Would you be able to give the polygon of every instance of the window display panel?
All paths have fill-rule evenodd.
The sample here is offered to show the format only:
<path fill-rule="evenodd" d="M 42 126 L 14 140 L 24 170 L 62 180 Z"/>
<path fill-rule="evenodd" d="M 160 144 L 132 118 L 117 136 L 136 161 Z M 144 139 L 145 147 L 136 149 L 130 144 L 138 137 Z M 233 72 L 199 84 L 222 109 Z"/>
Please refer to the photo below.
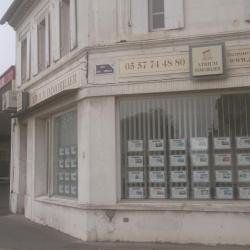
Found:
<path fill-rule="evenodd" d="M 53 183 L 54 188 L 53 192 L 56 195 L 67 197 L 77 197 L 78 189 L 77 191 L 78 182 L 77 159 L 77 111 L 70 111 L 59 115 L 55 116 L 53 120 L 53 161 L 54 169 L 53 174 L 54 178 Z"/>
<path fill-rule="evenodd" d="M 122 184 L 122 198 L 127 199 L 210 199 L 218 200 L 233 199 L 250 199 L 250 94 L 225 94 L 197 95 L 193 94 L 184 96 L 165 96 L 145 97 L 130 99 L 122 98 L 119 102 L 121 140 Z M 61 166 L 65 167 L 66 163 L 61 162 Z"/>

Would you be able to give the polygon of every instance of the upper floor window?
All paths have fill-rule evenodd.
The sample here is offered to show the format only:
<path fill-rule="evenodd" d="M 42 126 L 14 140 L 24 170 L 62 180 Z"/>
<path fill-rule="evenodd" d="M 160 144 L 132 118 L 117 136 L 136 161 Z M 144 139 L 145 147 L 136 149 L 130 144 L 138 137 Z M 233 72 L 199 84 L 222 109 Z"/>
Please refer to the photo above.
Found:
<path fill-rule="evenodd" d="M 22 34 L 20 34 L 20 37 L 18 42 L 17 43 L 17 56 L 16 75 L 16 85 L 19 86 L 24 83 L 30 79 L 30 31 L 27 31 Z"/>
<path fill-rule="evenodd" d="M 38 38 L 38 70 L 39 72 L 45 69 L 45 46 L 46 42 L 45 27 L 45 19 L 43 19 L 38 25 L 37 29 L 38 33 L 37 32 Z"/>
<path fill-rule="evenodd" d="M 150 0 L 149 3 L 149 22 L 150 30 L 159 29 L 164 28 L 165 27 L 164 16 L 164 0 Z"/>
<path fill-rule="evenodd" d="M 179 29 L 184 27 L 184 1 L 182 0 L 131 0 L 131 11 L 132 33 L 147 33 L 148 31 L 163 30 L 168 30 Z"/>
<path fill-rule="evenodd" d="M 54 2 L 53 8 L 52 23 L 52 30 L 53 28 L 52 35 L 52 48 L 53 60 L 56 61 L 62 57 L 67 54 L 77 46 L 77 21 L 76 0 L 59 0 Z"/>
<path fill-rule="evenodd" d="M 28 52 L 27 43 L 27 38 L 25 37 L 21 42 L 21 81 L 23 84 L 26 80 L 27 76 L 27 66 L 28 68 L 27 61 L 27 50 Z"/>
<path fill-rule="evenodd" d="M 60 10 L 60 42 L 61 56 L 63 56 L 69 52 L 70 50 L 70 0 L 63 0 L 61 1 Z"/>

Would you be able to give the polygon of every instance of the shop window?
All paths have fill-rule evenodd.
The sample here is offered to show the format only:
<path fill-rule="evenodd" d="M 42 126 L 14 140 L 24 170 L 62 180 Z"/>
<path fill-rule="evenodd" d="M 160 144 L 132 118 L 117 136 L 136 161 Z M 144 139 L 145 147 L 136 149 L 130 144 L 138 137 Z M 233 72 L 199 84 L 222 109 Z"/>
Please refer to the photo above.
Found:
<path fill-rule="evenodd" d="M 37 32 L 38 36 L 38 70 L 39 72 L 45 69 L 45 56 L 46 36 L 45 19 L 38 24 Z"/>
<path fill-rule="evenodd" d="M 27 61 L 27 55 L 28 57 L 27 53 L 28 51 L 27 42 L 27 38 L 24 38 L 21 42 L 21 80 L 23 84 L 26 81 L 27 77 L 27 66 L 28 68 Z"/>
<path fill-rule="evenodd" d="M 53 160 L 52 158 L 53 166 L 53 184 L 53 194 L 59 196 L 76 198 L 78 193 L 78 174 L 77 139 L 77 112 L 74 110 L 62 114 L 56 115 L 53 119 Z"/>
<path fill-rule="evenodd" d="M 122 199 L 167 199 L 230 200 L 250 200 L 250 94 L 229 95 L 214 95 L 170 96 L 150 98 L 124 99 L 120 100 L 121 161 L 122 167 Z"/>
<path fill-rule="evenodd" d="M 60 10 L 60 42 L 61 56 L 63 56 L 70 52 L 70 47 L 70 0 L 63 0 L 61 1 Z"/>

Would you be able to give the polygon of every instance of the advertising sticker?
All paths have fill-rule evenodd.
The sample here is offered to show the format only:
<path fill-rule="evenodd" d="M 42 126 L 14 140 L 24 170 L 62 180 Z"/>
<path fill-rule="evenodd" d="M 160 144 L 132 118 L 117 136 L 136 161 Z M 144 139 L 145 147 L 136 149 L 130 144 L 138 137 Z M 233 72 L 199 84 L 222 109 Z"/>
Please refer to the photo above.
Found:
<path fill-rule="evenodd" d="M 139 152 L 143 151 L 143 140 L 129 140 L 128 143 L 128 152 Z"/>
<path fill-rule="evenodd" d="M 165 182 L 165 172 L 163 171 L 150 171 L 149 174 L 149 178 L 150 182 L 154 182 L 159 183 Z"/>
<path fill-rule="evenodd" d="M 198 171 L 194 171 L 192 172 L 193 182 L 209 182 L 209 171 L 205 170 L 196 170 Z"/>
<path fill-rule="evenodd" d="M 149 139 L 148 144 L 149 151 L 164 151 L 164 140 L 150 140 Z"/>
<path fill-rule="evenodd" d="M 129 182 L 132 183 L 142 183 L 144 180 L 143 175 L 143 171 L 129 171 Z"/>
<path fill-rule="evenodd" d="M 186 166 L 186 155 L 171 155 L 170 158 L 170 165 L 173 166 Z"/>
<path fill-rule="evenodd" d="M 191 161 L 193 166 L 208 166 L 208 154 L 198 153 L 200 154 L 192 154 L 191 157 Z"/>
<path fill-rule="evenodd" d="M 219 199 L 233 199 L 233 191 L 232 187 L 216 187 L 216 198 Z"/>
<path fill-rule="evenodd" d="M 218 170 L 215 172 L 216 176 L 216 182 L 232 182 L 232 171 L 230 170 Z"/>
<path fill-rule="evenodd" d="M 237 164 L 240 166 L 246 166 L 250 165 L 250 154 L 248 153 L 244 153 L 240 154 L 237 154 Z"/>
<path fill-rule="evenodd" d="M 208 150 L 208 138 L 204 137 L 193 137 L 195 138 L 191 138 L 191 150 L 196 151 L 204 151 Z"/>
<path fill-rule="evenodd" d="M 143 167 L 143 156 L 139 156 L 135 155 L 136 156 L 128 156 L 128 167 Z"/>
<path fill-rule="evenodd" d="M 214 161 L 216 166 L 230 166 L 231 164 L 231 154 L 224 153 L 226 154 L 215 154 L 214 157 Z"/>
<path fill-rule="evenodd" d="M 208 187 L 194 187 L 193 190 L 193 194 L 195 199 L 210 199 L 210 188 Z"/>
<path fill-rule="evenodd" d="M 186 149 L 186 139 L 171 139 L 169 140 L 170 146 L 170 150 L 175 151 L 182 150 L 180 151 L 185 151 Z"/>
<path fill-rule="evenodd" d="M 216 137 L 218 138 L 214 138 L 214 149 L 230 149 L 231 147 L 231 142 L 229 137 Z"/>
<path fill-rule="evenodd" d="M 140 199 L 144 198 L 144 191 L 143 187 L 129 187 L 129 198 L 134 199 Z"/>
<path fill-rule="evenodd" d="M 187 187 L 172 187 L 171 190 L 171 197 L 174 199 L 187 199 Z"/>
<path fill-rule="evenodd" d="M 165 193 L 165 187 L 150 187 L 149 190 L 149 197 L 152 198 L 157 199 L 166 198 Z"/>
<path fill-rule="evenodd" d="M 164 165 L 164 155 L 151 155 L 153 156 L 149 156 L 149 166 L 154 167 L 163 167 Z"/>
<path fill-rule="evenodd" d="M 187 180 L 187 175 L 186 171 L 171 171 L 171 182 L 186 182 Z"/>

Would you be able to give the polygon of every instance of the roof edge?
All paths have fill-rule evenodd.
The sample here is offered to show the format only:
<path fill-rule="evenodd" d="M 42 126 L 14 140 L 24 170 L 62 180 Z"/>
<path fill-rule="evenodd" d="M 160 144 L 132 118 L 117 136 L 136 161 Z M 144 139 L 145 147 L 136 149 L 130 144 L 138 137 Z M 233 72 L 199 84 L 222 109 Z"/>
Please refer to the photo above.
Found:
<path fill-rule="evenodd" d="M 9 21 L 9 20 L 12 16 L 18 7 L 19 7 L 22 2 L 22 0 L 14 0 L 3 16 L 0 20 L 0 24 L 2 25 Z"/>

